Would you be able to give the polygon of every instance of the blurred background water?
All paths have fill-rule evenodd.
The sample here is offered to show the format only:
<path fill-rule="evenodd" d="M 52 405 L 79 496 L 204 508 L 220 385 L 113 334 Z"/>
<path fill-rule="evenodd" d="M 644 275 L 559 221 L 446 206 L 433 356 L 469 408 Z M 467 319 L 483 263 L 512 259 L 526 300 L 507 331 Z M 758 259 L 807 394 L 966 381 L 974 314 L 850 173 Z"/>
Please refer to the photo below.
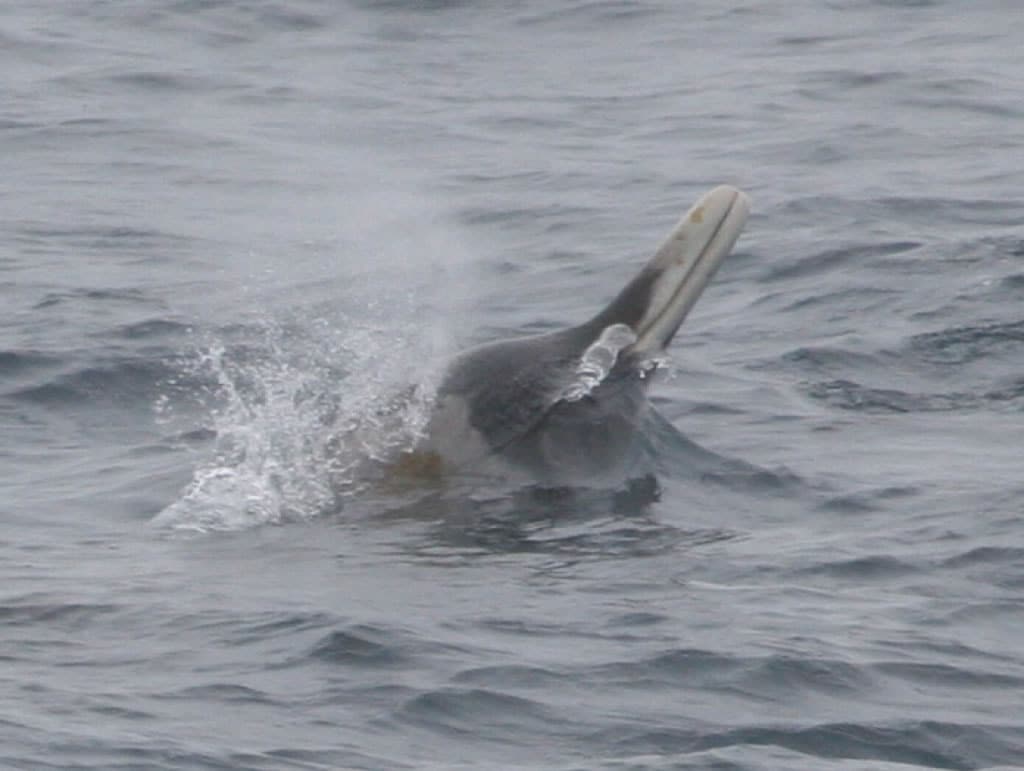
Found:
<path fill-rule="evenodd" d="M 413 2 L 151 0 L 136 4 L 11 1 L 0 8 L 0 766 L 15 769 L 460 769 L 982 769 L 1024 763 L 1024 485 L 1020 450 L 1024 401 L 1024 13 L 1016 0 Z M 408 441 L 423 414 L 416 404 L 392 427 L 378 423 L 383 400 L 407 383 L 431 383 L 443 358 L 463 345 L 579 322 L 612 297 L 701 191 L 726 181 L 750 192 L 755 212 L 742 239 L 676 340 L 672 373 L 653 392 L 666 426 L 658 501 L 592 496 L 523 499 L 497 491 L 424 499 L 363 484 L 359 462 Z"/>

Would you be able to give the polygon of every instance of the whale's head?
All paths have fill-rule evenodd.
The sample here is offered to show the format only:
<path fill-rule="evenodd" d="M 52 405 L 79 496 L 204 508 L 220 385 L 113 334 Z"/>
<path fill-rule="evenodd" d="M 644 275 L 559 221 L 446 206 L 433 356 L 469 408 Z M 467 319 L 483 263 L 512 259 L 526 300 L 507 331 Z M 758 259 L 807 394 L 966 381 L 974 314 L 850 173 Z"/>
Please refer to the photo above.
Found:
<path fill-rule="evenodd" d="M 637 276 L 598 314 L 586 323 L 559 332 L 492 343 L 464 352 L 451 363 L 438 391 L 435 406 L 423 440 L 412 455 L 431 459 L 425 466 L 436 472 L 492 469 L 497 463 L 515 467 L 543 480 L 600 476 L 630 457 L 649 405 L 645 388 L 648 363 L 660 357 L 741 232 L 750 210 L 746 194 L 725 185 L 708 192 L 687 212 Z"/>

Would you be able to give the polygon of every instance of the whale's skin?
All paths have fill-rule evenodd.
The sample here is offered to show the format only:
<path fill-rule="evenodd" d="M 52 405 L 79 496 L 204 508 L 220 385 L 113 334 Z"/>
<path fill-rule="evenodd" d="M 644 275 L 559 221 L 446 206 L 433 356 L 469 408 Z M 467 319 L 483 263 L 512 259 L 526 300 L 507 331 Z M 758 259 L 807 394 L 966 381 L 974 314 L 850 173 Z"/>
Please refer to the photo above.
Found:
<path fill-rule="evenodd" d="M 417 452 L 433 458 L 445 473 L 509 473 L 513 468 L 543 482 L 598 478 L 623 465 L 635 448 L 639 429 L 651 407 L 647 392 L 655 362 L 665 355 L 672 338 L 739 235 L 749 213 L 746 194 L 724 185 L 704 195 L 684 216 L 644 268 L 599 314 L 577 326 L 549 333 L 488 343 L 459 354 L 449 365 L 437 391 L 434 407 Z M 586 369 L 590 359 L 607 363 L 605 369 Z"/>

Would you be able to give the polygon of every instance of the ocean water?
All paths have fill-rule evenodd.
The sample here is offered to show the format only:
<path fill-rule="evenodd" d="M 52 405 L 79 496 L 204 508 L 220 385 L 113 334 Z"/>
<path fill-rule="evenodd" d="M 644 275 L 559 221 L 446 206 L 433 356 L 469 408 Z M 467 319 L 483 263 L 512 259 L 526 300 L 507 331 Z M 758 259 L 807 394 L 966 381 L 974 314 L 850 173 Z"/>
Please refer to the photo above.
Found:
<path fill-rule="evenodd" d="M 568 0 L 564 2 L 150 0 L 139 3 L 10 0 L 0 7 L 0 764 L 11 769 L 842 769 L 985 769 L 1024 767 L 1024 58 L 1024 12 L 1016 0 Z M 658 453 L 658 483 L 608 491 L 452 490 L 388 484 L 376 460 L 409 443 L 422 426 L 429 393 L 449 355 L 466 345 L 578 323 L 609 301 L 698 194 L 721 182 L 743 187 L 754 202 L 746 232 L 675 341 L 670 369 L 651 392 L 664 420 L 648 438 Z"/>

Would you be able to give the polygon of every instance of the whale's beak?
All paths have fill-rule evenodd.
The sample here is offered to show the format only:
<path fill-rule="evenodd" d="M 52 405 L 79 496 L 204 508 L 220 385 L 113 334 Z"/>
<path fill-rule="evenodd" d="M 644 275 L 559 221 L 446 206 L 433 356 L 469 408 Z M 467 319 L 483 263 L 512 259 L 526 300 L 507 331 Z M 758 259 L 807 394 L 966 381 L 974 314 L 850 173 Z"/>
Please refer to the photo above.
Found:
<path fill-rule="evenodd" d="M 634 346 L 635 351 L 655 351 L 666 347 L 739 237 L 749 215 L 749 199 L 743 192 L 731 186 L 719 186 L 707 193 L 687 212 L 661 245 L 644 270 L 652 279 L 647 308 L 634 330 L 638 338 Z"/>
<path fill-rule="evenodd" d="M 731 250 L 749 216 L 749 199 L 742 191 L 730 186 L 719 186 L 707 193 L 685 214 L 641 272 L 594 321 L 602 327 L 615 323 L 629 324 L 637 338 L 630 351 L 639 355 L 656 355 L 666 348 L 721 263 Z"/>

